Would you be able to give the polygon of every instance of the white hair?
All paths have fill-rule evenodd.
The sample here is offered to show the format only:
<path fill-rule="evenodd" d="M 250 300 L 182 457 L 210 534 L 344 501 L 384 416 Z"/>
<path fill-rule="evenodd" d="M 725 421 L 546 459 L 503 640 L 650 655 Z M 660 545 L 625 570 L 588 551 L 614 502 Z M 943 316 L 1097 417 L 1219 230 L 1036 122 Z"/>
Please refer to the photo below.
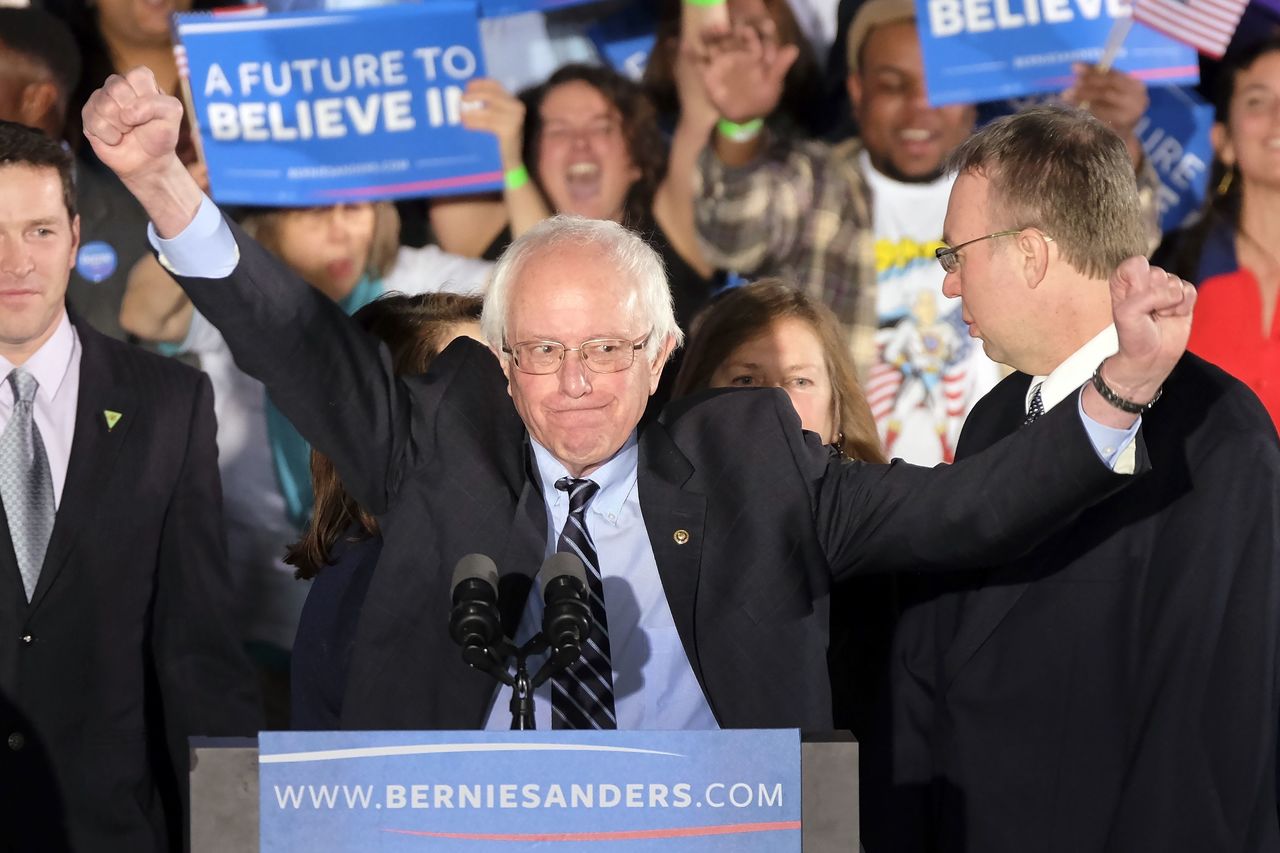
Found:
<path fill-rule="evenodd" d="M 481 321 L 481 331 L 487 343 L 499 352 L 505 344 L 511 289 L 525 263 L 538 254 L 565 245 L 588 247 L 598 250 L 601 257 L 613 262 L 620 274 L 632 283 L 624 308 L 652 329 L 645 345 L 651 364 L 669 335 L 678 346 L 683 340 L 683 333 L 675 321 L 672 296 L 661 257 L 638 235 L 615 222 L 567 215 L 556 215 L 543 221 L 511 243 L 496 262 L 486 291 Z"/>

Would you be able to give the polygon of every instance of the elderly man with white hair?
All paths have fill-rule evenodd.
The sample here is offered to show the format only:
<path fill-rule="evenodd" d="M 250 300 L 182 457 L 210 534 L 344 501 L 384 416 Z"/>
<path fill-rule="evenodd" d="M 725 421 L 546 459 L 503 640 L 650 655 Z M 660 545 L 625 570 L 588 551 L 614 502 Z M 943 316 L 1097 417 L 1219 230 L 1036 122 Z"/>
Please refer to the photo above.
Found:
<path fill-rule="evenodd" d="M 123 180 L 149 213 L 160 258 L 304 436 L 332 459 L 353 498 L 377 516 L 386 544 L 360 616 L 341 722 L 348 728 L 474 728 L 506 722 L 506 692 L 462 661 L 447 631 L 452 568 L 463 555 L 483 552 L 499 563 L 502 614 L 507 632 L 519 638 L 536 627 L 540 595 L 530 594 L 537 566 L 553 551 L 572 550 L 587 563 L 593 627 L 582 658 L 549 683 L 550 700 L 538 703 L 537 726 L 607 728 L 832 727 L 826 656 L 831 586 L 861 571 L 963 567 L 1021 554 L 1084 505 L 1115 491 L 1148 465 L 1135 418 L 1089 387 L 1032 426 L 964 464 L 932 469 L 842 461 L 804 431 L 786 396 L 775 390 L 726 391 L 679 402 L 651 421 L 640 421 L 667 358 L 680 341 L 661 264 L 640 238 L 613 223 L 553 218 L 515 242 L 496 267 L 483 322 L 490 347 L 455 341 L 423 377 L 397 378 L 377 343 L 232 225 L 196 187 L 173 153 L 182 106 L 158 90 L 146 68 L 107 81 L 85 106 L 85 130 L 96 152 Z M 1186 283 L 1136 261 L 1113 276 L 1119 349 L 1105 373 L 1138 404 L 1151 400 L 1186 344 L 1194 293 Z"/>

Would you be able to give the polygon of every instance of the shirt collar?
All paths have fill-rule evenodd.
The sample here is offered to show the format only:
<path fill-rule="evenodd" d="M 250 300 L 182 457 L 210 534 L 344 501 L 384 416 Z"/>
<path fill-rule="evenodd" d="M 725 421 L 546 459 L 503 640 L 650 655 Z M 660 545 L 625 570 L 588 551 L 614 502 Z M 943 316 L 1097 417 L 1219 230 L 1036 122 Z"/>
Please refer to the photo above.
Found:
<path fill-rule="evenodd" d="M 35 378 L 38 384 L 37 398 L 47 404 L 52 403 L 71 367 L 77 339 L 65 309 L 53 334 L 21 367 Z M 16 367 L 7 359 L 0 355 L 0 383 L 4 384 L 10 400 L 12 400 L 12 386 L 6 381 L 9 374 Z"/>
<path fill-rule="evenodd" d="M 616 527 L 623 506 L 635 487 L 638 477 L 638 448 L 637 433 L 633 430 L 621 449 L 612 457 L 587 477 L 599 485 L 599 490 L 588 506 L 588 510 Z M 567 498 L 566 494 L 555 488 L 556 480 L 569 475 L 566 467 L 538 442 L 530 436 L 530 441 L 541 485 L 544 501 L 548 507 L 556 507 Z"/>
<path fill-rule="evenodd" d="M 1049 375 L 1033 377 L 1027 392 L 1024 412 L 1028 408 L 1036 388 L 1040 387 L 1042 403 L 1046 412 L 1070 395 L 1092 377 L 1093 373 L 1101 362 L 1118 351 L 1118 339 L 1114 325 L 1109 325 L 1060 364 Z"/>

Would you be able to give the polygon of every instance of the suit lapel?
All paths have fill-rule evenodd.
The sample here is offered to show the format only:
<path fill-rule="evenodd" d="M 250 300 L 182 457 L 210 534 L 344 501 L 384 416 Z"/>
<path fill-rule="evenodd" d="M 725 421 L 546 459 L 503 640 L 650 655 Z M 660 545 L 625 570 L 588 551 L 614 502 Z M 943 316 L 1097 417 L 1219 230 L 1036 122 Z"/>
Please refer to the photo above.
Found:
<path fill-rule="evenodd" d="M 531 590 L 537 569 L 543 561 L 547 545 L 547 521 L 540 483 L 526 435 L 523 455 L 525 470 L 511 530 L 498 564 L 500 575 L 499 603 L 504 631 L 508 637 L 515 637 Z"/>
<path fill-rule="evenodd" d="M 112 369 L 112 355 L 97 333 L 73 318 L 81 345 L 80 379 L 72 447 L 62 494 L 42 571 L 29 608 L 37 608 L 65 566 L 83 531 L 89 528 L 93 514 L 102 503 L 111 497 L 105 491 L 109 476 L 137 413 L 136 398 L 133 390 L 119 385 Z M 107 412 L 119 413 L 119 418 L 112 426 L 107 419 Z"/>
<path fill-rule="evenodd" d="M 0 503 L 0 623 L 16 634 L 24 620 L 24 612 L 27 602 L 8 526 L 7 516 Z M 11 642 L 0 644 L 0 693 L 15 695 L 17 688 L 17 645 Z"/>
<path fill-rule="evenodd" d="M 709 695 L 703 677 L 695 640 L 695 605 L 703 547 L 706 510 L 706 496 L 684 489 L 694 472 L 692 465 L 673 443 L 660 423 L 653 422 L 642 429 L 639 454 L 638 490 L 642 513 L 666 598 L 686 655 L 705 695 Z"/>
<path fill-rule="evenodd" d="M 984 577 L 982 586 L 959 594 L 957 630 L 944 656 L 945 684 L 949 686 L 958 672 L 987 639 L 1025 592 L 1028 586 L 1026 582 L 1000 582 L 1014 573 L 1014 568 L 1005 567 L 991 571 Z M 1025 400 L 1031 377 L 1024 374 L 1015 374 L 993 391 L 987 405 L 974 411 L 963 428 L 956 455 L 957 461 L 982 451 L 1019 429 L 1025 416 Z"/>

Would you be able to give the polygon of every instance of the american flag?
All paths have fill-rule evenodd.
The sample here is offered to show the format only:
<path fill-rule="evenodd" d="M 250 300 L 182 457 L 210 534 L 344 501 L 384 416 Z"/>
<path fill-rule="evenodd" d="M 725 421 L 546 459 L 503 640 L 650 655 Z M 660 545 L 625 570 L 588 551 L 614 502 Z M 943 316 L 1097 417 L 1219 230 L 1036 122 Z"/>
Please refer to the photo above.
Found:
<path fill-rule="evenodd" d="M 1135 0 L 1133 7 L 1133 19 L 1179 41 L 1186 43 L 1207 56 L 1219 59 L 1226 52 L 1249 0 Z"/>

